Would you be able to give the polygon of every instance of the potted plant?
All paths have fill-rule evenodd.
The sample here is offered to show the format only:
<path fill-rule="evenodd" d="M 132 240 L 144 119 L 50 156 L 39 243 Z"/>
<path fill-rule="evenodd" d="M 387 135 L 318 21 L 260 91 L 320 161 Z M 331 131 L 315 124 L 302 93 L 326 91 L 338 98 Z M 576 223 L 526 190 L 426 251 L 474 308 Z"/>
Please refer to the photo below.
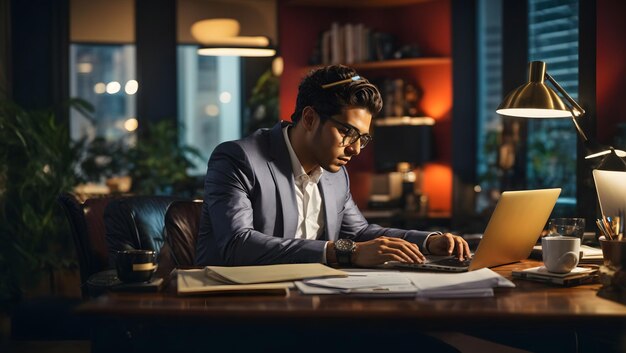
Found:
<path fill-rule="evenodd" d="M 55 270 L 74 266 L 73 248 L 66 221 L 55 199 L 60 193 L 71 190 L 79 180 L 76 166 L 84 142 L 73 143 L 70 138 L 67 125 L 60 123 L 51 111 L 27 111 L 6 100 L 0 100 L 0 301 L 19 299 L 42 280 L 50 281 L 49 290 L 53 291 Z M 84 112 L 90 109 L 87 104 L 79 100 L 74 100 L 69 104 Z"/>

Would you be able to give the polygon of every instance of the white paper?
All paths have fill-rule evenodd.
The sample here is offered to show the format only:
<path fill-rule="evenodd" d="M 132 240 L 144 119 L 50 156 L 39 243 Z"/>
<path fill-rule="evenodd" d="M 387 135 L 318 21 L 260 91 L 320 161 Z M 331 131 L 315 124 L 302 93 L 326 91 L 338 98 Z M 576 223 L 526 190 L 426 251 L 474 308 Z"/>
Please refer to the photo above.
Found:
<path fill-rule="evenodd" d="M 407 277 L 411 280 L 418 290 L 418 292 L 438 290 L 460 290 L 480 288 L 509 287 L 515 287 L 515 284 L 491 270 L 487 268 L 461 273 L 438 273 L 404 272 Z"/>
<path fill-rule="evenodd" d="M 385 288 L 390 286 L 405 285 L 412 285 L 411 281 L 401 273 L 396 271 L 373 271 L 369 272 L 364 272 L 348 273 L 348 277 L 334 278 L 326 278 L 306 280 L 302 281 L 307 285 L 345 290 L 363 288 Z"/>
<path fill-rule="evenodd" d="M 304 294 L 318 295 L 323 294 L 345 294 L 360 295 L 370 297 L 412 297 L 416 296 L 422 298 L 468 298 L 493 296 L 493 287 L 516 287 L 512 282 L 489 269 L 484 269 L 463 273 L 425 273 L 390 271 L 381 270 L 377 271 L 348 271 L 348 277 L 342 278 L 316 279 L 296 282 L 296 287 Z"/>
<path fill-rule="evenodd" d="M 591 247 L 587 245 L 582 245 L 581 244 L 580 249 L 583 253 L 583 259 L 599 259 L 603 258 L 603 256 L 602 249 L 598 248 Z"/>

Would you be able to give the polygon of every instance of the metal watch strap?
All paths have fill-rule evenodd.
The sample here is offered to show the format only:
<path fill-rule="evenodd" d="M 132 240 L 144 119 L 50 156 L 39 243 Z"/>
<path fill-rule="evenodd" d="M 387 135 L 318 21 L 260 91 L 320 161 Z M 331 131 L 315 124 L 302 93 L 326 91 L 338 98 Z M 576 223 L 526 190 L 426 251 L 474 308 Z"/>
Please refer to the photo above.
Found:
<path fill-rule="evenodd" d="M 344 266 L 349 266 L 353 263 L 351 263 L 351 258 L 352 252 L 350 252 L 336 251 L 336 256 L 338 264 Z"/>

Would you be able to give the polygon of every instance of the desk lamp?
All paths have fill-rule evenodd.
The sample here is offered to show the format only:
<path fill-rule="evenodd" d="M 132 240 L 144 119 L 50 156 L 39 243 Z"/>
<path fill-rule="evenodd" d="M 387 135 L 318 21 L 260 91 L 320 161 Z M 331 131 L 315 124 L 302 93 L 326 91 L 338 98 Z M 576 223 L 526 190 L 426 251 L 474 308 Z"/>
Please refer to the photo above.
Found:
<path fill-rule="evenodd" d="M 402 201 L 406 210 L 415 210 L 419 207 L 420 212 L 424 213 L 426 201 L 422 194 L 422 179 L 421 166 L 426 162 L 431 160 L 433 155 L 433 127 L 435 120 L 429 117 L 395 117 L 374 120 L 374 132 L 375 136 L 374 153 L 376 168 L 381 171 L 396 171 L 402 174 Z"/>
<path fill-rule="evenodd" d="M 534 61 L 529 63 L 528 82 L 509 93 L 505 98 L 496 111 L 500 115 L 529 118 L 571 118 L 578 133 L 587 151 L 585 159 L 590 159 L 602 156 L 606 156 L 601 163 L 602 166 L 621 164 L 626 168 L 626 163 L 619 157 L 626 157 L 626 152 L 609 146 L 604 146 L 588 138 L 576 120 L 585 116 L 585 111 L 546 71 L 546 63 L 541 61 Z M 546 85 L 546 79 L 564 97 L 568 104 L 567 106 L 552 88 Z"/>

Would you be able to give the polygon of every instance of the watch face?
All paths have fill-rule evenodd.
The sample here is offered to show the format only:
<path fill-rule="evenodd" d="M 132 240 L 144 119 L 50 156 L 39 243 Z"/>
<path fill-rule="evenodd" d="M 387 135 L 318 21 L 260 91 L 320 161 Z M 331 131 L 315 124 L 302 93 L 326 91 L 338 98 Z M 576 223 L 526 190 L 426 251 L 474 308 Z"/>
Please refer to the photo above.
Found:
<path fill-rule="evenodd" d="M 340 251 L 341 252 L 350 252 L 352 251 L 354 246 L 354 242 L 350 240 L 346 239 L 340 239 L 336 241 L 335 246 L 336 250 Z"/>

